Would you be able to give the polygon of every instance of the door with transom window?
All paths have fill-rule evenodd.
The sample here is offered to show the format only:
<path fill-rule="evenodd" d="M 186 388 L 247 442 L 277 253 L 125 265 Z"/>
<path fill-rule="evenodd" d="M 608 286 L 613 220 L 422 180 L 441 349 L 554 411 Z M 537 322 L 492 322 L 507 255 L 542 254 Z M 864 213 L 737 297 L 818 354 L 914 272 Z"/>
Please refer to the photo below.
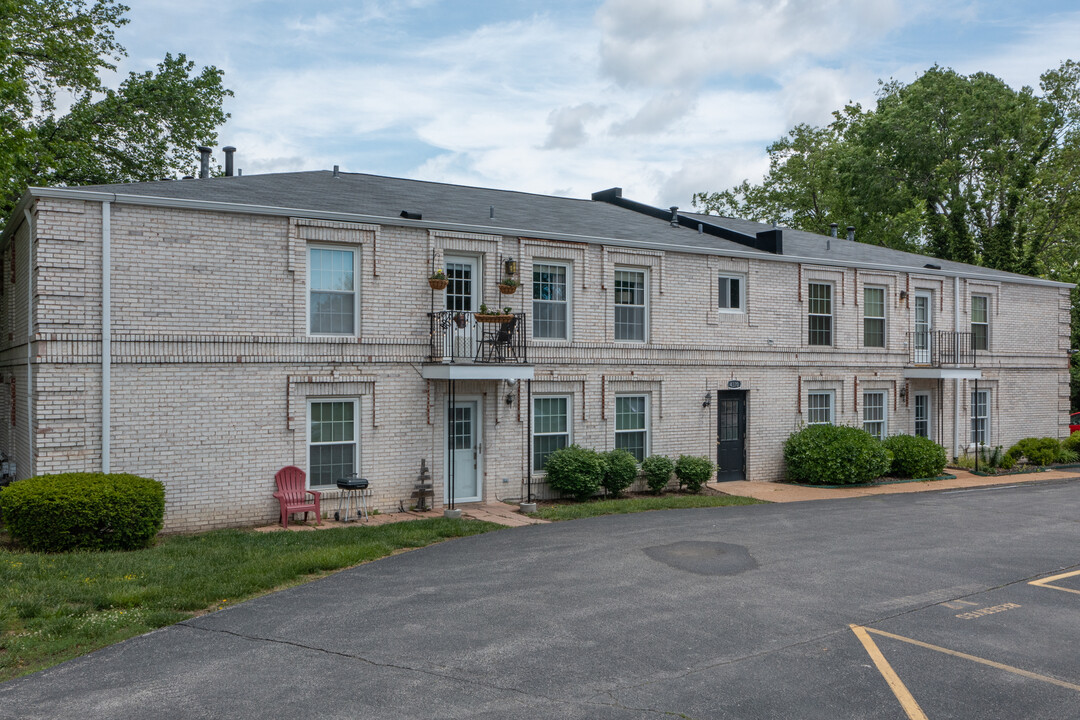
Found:
<path fill-rule="evenodd" d="M 475 357 L 477 332 L 473 313 L 478 309 L 480 281 L 479 272 L 479 261 L 476 257 L 447 255 L 444 259 L 448 283 L 445 293 L 445 309 L 452 312 L 455 318 L 450 327 L 453 340 L 452 354 L 455 359 L 471 359 Z"/>
<path fill-rule="evenodd" d="M 746 391 L 718 391 L 717 456 L 717 482 L 724 481 L 745 480 L 745 451 L 746 429 Z"/>
<path fill-rule="evenodd" d="M 915 303 L 914 318 L 914 364 L 925 365 L 931 364 L 932 348 L 932 294 L 928 291 L 916 291 L 914 299 Z"/>

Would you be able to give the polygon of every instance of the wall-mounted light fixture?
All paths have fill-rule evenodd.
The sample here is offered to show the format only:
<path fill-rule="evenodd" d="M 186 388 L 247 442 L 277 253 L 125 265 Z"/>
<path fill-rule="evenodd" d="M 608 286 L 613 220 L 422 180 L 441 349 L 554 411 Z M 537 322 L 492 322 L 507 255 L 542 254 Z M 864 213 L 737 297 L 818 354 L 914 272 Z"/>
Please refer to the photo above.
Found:
<path fill-rule="evenodd" d="M 511 276 L 516 275 L 518 270 L 517 262 L 513 258 L 509 258 L 504 261 L 504 268 L 506 275 Z"/>
<path fill-rule="evenodd" d="M 899 294 L 900 300 L 904 300 L 907 298 L 908 294 L 906 290 L 901 290 Z"/>
<path fill-rule="evenodd" d="M 711 391 L 707 392 L 702 405 L 703 408 L 711 406 L 711 401 L 712 399 L 711 395 Z"/>
<path fill-rule="evenodd" d="M 906 385 L 901 387 L 899 391 L 899 395 L 900 399 L 906 401 L 908 392 Z"/>

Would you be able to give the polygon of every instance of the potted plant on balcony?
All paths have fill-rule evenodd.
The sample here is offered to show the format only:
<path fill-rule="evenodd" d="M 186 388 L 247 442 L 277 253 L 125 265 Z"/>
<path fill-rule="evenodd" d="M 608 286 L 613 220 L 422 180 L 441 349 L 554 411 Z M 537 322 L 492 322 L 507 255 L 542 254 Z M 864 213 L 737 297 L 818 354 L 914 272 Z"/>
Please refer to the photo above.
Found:
<path fill-rule="evenodd" d="M 434 290 L 442 290 L 446 288 L 448 284 L 448 279 L 445 273 L 442 269 L 437 269 L 429 276 L 428 280 L 429 286 Z"/>
<path fill-rule="evenodd" d="M 506 307 L 500 312 L 498 308 L 491 309 L 485 304 L 481 304 L 478 311 L 475 316 L 475 321 L 481 323 L 504 323 L 510 321 L 513 317 L 512 308 Z"/>
<path fill-rule="evenodd" d="M 508 276 L 498 283 L 498 287 L 501 294 L 506 294 L 506 295 L 515 293 L 520 284 L 518 280 L 512 276 Z"/>

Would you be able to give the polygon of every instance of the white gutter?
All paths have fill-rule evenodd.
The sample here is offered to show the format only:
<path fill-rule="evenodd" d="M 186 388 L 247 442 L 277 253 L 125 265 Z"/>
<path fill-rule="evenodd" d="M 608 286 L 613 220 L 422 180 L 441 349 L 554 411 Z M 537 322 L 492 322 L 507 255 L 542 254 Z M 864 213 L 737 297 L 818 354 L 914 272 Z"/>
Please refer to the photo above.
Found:
<path fill-rule="evenodd" d="M 799 263 L 895 272 L 910 272 L 933 276 L 957 276 L 985 280 L 1055 287 L 1073 288 L 1074 284 L 1010 274 L 1003 276 L 974 272 L 968 273 L 951 269 L 945 270 L 888 264 L 791 255 L 775 255 L 764 251 L 742 250 L 734 248 L 713 248 L 673 243 L 663 243 L 565 233 L 538 231 L 534 229 L 501 227 L 448 222 L 439 222 L 353 213 L 187 199 L 123 194 L 67 188 L 34 188 L 29 189 L 24 197 L 46 197 L 126 204 L 284 217 L 301 217 L 345 222 L 364 223 L 485 234 L 615 245 L 702 255 L 751 258 L 777 262 Z M 7 231 L 0 235 L 0 246 Z"/>
<path fill-rule="evenodd" d="M 953 447 L 954 457 L 959 457 L 960 427 L 960 413 L 961 405 L 960 386 L 961 380 L 955 377 L 954 382 L 954 430 Z M 960 317 L 960 276 L 954 276 L 954 331 L 959 333 Z"/>
<path fill-rule="evenodd" d="M 35 476 L 34 467 L 35 453 L 33 419 L 33 379 L 32 360 L 33 322 L 33 259 L 32 255 L 34 230 L 32 213 L 27 207 L 23 211 L 27 223 L 28 233 L 27 261 L 28 265 L 27 286 L 27 351 L 26 355 L 27 369 L 27 385 L 26 389 L 27 405 L 27 427 L 29 450 L 29 477 Z"/>
<path fill-rule="evenodd" d="M 110 413 L 111 407 L 111 203 L 105 200 L 102 204 L 102 268 L 101 365 L 101 420 L 102 434 L 101 439 L 102 473 L 110 473 L 111 435 Z"/>

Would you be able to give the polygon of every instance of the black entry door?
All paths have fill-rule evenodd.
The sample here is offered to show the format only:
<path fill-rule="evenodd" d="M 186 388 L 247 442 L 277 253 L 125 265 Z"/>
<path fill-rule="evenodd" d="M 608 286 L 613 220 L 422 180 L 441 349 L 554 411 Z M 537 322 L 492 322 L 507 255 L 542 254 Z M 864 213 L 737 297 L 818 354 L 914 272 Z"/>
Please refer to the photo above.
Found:
<path fill-rule="evenodd" d="M 746 395 L 746 391 L 719 391 L 718 396 L 717 451 L 717 481 L 745 480 Z"/>

